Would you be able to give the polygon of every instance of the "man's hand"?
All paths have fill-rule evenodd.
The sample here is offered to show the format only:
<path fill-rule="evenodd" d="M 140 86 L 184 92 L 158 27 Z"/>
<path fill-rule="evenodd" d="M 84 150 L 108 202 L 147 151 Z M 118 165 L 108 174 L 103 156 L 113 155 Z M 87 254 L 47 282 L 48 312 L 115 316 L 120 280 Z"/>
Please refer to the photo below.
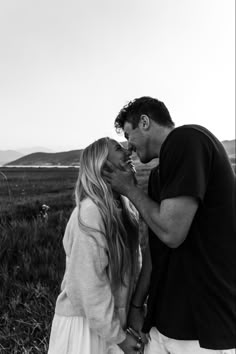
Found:
<path fill-rule="evenodd" d="M 128 319 L 127 320 L 128 326 L 130 326 L 136 330 L 138 332 L 140 332 L 142 328 L 144 320 L 144 315 L 145 317 L 144 310 L 145 309 L 141 308 L 140 309 L 131 307 L 130 308 L 128 315 Z"/>
<path fill-rule="evenodd" d="M 136 339 L 132 336 L 128 334 L 127 334 L 126 338 L 122 343 L 118 344 L 118 345 L 125 354 L 136 354 L 140 353 L 141 346 L 138 344 Z"/>
<path fill-rule="evenodd" d="M 106 161 L 106 164 L 104 169 L 103 170 L 103 175 L 106 180 L 111 186 L 113 190 L 123 195 L 127 196 L 129 190 L 137 184 L 137 181 L 134 173 L 130 166 L 125 163 L 120 163 L 120 168 L 115 167 L 110 161 Z"/>
<path fill-rule="evenodd" d="M 127 319 L 128 326 L 132 327 L 136 332 L 138 332 L 141 337 L 144 344 L 147 344 L 148 340 L 148 336 L 144 333 L 143 334 L 142 330 L 144 319 L 146 312 L 145 314 L 146 309 L 144 308 L 137 309 L 137 308 L 130 307 L 129 313 L 128 316 L 128 321 Z"/>

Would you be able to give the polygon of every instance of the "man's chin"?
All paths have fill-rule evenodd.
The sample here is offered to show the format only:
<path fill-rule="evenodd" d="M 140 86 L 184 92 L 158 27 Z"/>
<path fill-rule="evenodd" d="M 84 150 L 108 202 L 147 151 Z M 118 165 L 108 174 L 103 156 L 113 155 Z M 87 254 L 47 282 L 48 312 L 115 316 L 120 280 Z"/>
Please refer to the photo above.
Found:
<path fill-rule="evenodd" d="M 147 156 L 143 156 L 137 155 L 141 163 L 145 164 L 149 163 L 152 159 L 148 158 Z"/>

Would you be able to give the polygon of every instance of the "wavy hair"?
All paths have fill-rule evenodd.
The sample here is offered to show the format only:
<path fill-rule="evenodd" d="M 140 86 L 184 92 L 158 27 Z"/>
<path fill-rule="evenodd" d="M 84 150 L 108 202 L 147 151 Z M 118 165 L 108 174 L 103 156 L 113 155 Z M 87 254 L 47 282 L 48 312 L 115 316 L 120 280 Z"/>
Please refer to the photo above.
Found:
<path fill-rule="evenodd" d="M 102 175 L 102 171 L 108 156 L 108 144 L 109 138 L 101 138 L 84 149 L 80 161 L 80 169 L 75 191 L 76 203 L 79 209 L 81 202 L 86 198 L 90 198 L 98 208 L 102 219 L 105 231 L 103 233 L 107 243 L 109 263 L 108 275 L 112 285 L 116 288 L 125 283 L 125 275 L 132 265 L 131 260 L 133 256 L 132 252 L 135 235 L 138 237 L 137 227 L 138 223 L 137 218 L 137 212 L 127 198 L 121 196 L 122 213 L 119 212 L 111 187 L 104 179 Z M 80 213 L 78 213 L 79 223 L 80 227 L 86 231 L 92 230 L 90 226 L 83 223 L 80 217 Z"/>
<path fill-rule="evenodd" d="M 147 96 L 142 96 L 144 97 L 137 98 L 132 101 L 128 102 L 120 111 L 118 115 L 115 120 L 115 128 L 118 133 L 123 131 L 125 122 L 128 122 L 132 124 L 133 129 L 137 127 L 140 121 L 141 114 L 146 114 L 154 121 L 162 126 L 167 127 L 174 127 L 175 125 L 173 121 L 167 108 L 163 102 L 157 99 Z"/>

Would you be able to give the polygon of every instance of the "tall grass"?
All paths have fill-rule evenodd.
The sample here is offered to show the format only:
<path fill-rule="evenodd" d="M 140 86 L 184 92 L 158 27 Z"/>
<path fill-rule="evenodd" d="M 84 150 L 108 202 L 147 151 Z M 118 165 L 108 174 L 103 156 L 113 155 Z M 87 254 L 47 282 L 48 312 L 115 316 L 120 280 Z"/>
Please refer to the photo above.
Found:
<path fill-rule="evenodd" d="M 0 190 L 0 353 L 19 354 L 43 354 L 47 352 L 51 324 L 54 312 L 55 302 L 59 292 L 60 285 L 64 271 L 65 257 L 62 245 L 62 240 L 66 224 L 74 205 L 73 192 L 78 170 L 74 169 L 21 169 L 1 169 Z M 147 183 L 150 170 L 157 162 L 155 161 L 147 165 L 137 164 L 137 177 L 139 186 L 147 192 Z M 147 227 L 141 220 L 140 225 L 140 234 L 141 244 L 144 248 L 147 235 Z M 40 215 L 41 204 L 49 204 L 48 219 L 44 219 Z"/>
<path fill-rule="evenodd" d="M 5 169 L 3 173 L 7 177 L 0 180 L 0 309 L 0 353 L 46 353 L 48 344 L 51 323 L 54 311 L 55 303 L 64 271 L 65 257 L 62 245 L 62 239 L 67 221 L 74 206 L 73 193 L 74 184 L 77 177 L 77 171 L 73 169 L 64 171 L 60 170 L 18 169 Z M 40 213 L 42 203 L 50 206 L 48 219 L 44 219 Z"/>
<path fill-rule="evenodd" d="M 0 353 L 34 353 L 47 354 L 51 323 L 54 314 L 55 302 L 60 290 L 61 281 L 64 273 L 65 257 L 62 241 L 66 224 L 74 205 L 73 192 L 78 170 L 74 169 L 4 169 L 5 178 L 0 181 L 0 307 Z M 147 177 L 148 169 L 143 169 L 139 165 L 137 174 L 139 183 L 145 190 L 147 187 Z M 49 204 L 48 218 L 44 219 L 40 215 L 41 204 Z M 144 224 L 141 224 L 142 236 L 146 232 Z"/>
<path fill-rule="evenodd" d="M 46 223 L 39 219 L 25 220 L 17 220 L 0 226 L 1 233 L 0 252 L 1 265 L 0 266 L 0 281 L 1 285 L 0 294 L 0 353 L 46 353 L 48 341 L 49 329 L 54 309 L 56 296 L 59 294 L 59 287 L 64 269 L 64 253 L 62 247 L 62 239 L 65 227 L 68 217 L 68 212 L 61 211 L 57 211 L 50 217 L 50 221 Z"/>

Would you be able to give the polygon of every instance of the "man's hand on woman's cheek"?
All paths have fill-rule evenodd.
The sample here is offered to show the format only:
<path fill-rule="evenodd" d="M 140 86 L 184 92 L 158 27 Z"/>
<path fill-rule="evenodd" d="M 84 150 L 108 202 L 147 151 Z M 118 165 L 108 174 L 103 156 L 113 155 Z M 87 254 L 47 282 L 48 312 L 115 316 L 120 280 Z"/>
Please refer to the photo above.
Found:
<path fill-rule="evenodd" d="M 120 163 L 120 164 L 119 168 L 114 166 L 110 161 L 107 161 L 103 170 L 103 176 L 107 182 L 111 185 L 112 189 L 113 189 L 121 194 L 126 195 L 128 191 L 132 186 L 136 185 L 137 181 L 134 173 L 130 167 L 127 163 Z"/>

